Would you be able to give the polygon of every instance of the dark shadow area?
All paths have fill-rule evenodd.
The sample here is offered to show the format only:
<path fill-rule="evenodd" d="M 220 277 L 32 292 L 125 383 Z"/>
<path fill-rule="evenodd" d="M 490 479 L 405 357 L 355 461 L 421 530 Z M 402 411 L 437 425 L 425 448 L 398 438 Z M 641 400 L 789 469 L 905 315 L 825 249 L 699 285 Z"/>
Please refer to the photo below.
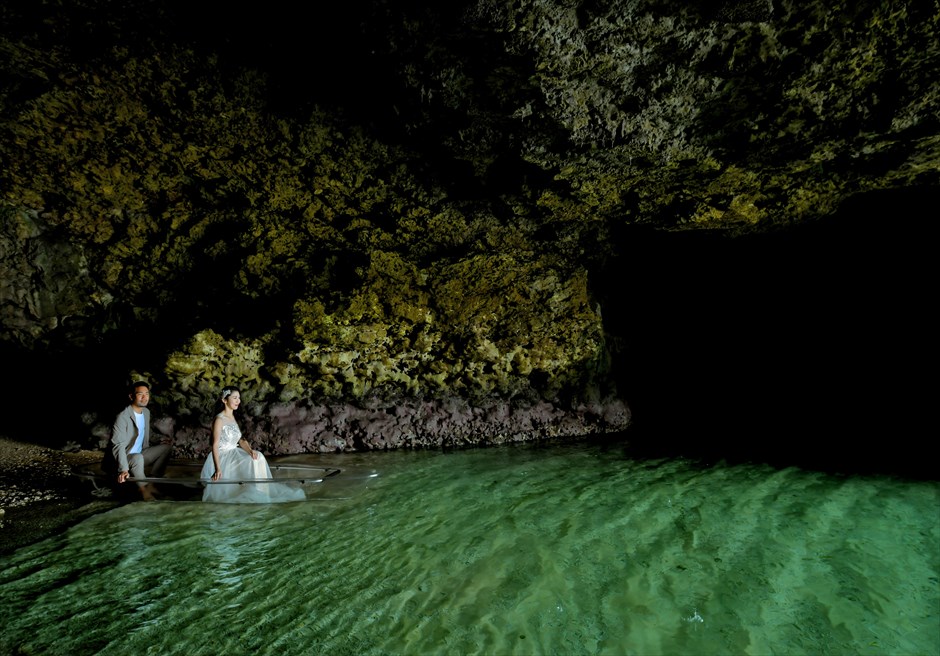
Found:
<path fill-rule="evenodd" d="M 394 72 L 372 41 L 383 4 L 368 0 L 313 5 L 275 0 L 260 6 L 207 1 L 196 3 L 168 3 L 167 30 L 174 38 L 186 40 L 207 51 L 219 53 L 224 59 L 225 65 L 263 71 L 268 79 L 268 104 L 276 114 L 303 117 L 315 106 L 327 107 L 347 113 L 350 118 L 361 123 L 396 121 L 393 94 Z"/>
<path fill-rule="evenodd" d="M 87 413 L 98 413 L 101 419 L 109 421 L 129 403 L 128 386 L 132 381 L 127 377 L 131 370 L 161 373 L 163 364 L 158 358 L 165 353 L 165 347 L 158 337 L 160 330 L 158 325 L 145 325 L 112 336 L 107 342 L 78 348 L 53 348 L 29 350 L 0 343 L 0 355 L 13 386 L 5 391 L 6 411 L 2 413 L 2 436 L 59 449 L 71 442 L 80 443 L 83 448 L 91 447 Z M 160 401 L 161 379 L 148 376 L 153 388 L 150 406 L 158 415 L 163 414 Z"/>
<path fill-rule="evenodd" d="M 851 200 L 831 219 L 779 233 L 729 239 L 707 234 L 667 234 L 625 230 L 620 255 L 600 281 L 606 328 L 619 346 L 614 360 L 619 389 L 634 411 L 632 443 L 646 453 L 733 460 L 751 460 L 857 472 L 898 472 L 907 475 L 936 476 L 937 469 L 928 456 L 921 421 L 926 395 L 922 389 L 929 350 L 928 335 L 933 276 L 925 212 L 940 200 L 938 188 L 870 193 Z"/>

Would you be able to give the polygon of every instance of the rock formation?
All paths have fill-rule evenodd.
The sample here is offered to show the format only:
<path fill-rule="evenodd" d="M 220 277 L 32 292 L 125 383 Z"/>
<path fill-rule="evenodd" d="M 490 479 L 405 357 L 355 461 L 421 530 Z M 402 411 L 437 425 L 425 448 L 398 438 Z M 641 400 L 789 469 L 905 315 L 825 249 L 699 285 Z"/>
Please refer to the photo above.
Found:
<path fill-rule="evenodd" d="M 132 375 L 152 378 L 158 408 L 183 455 L 205 453 L 212 402 L 226 383 L 242 387 L 253 433 L 271 453 L 490 443 L 620 431 L 632 422 L 624 387 L 641 386 L 630 363 L 655 359 L 630 337 L 670 300 L 639 301 L 665 281 L 697 285 L 720 270 L 702 251 L 727 252 L 725 242 L 782 237 L 801 226 L 827 222 L 864 194 L 937 189 L 940 159 L 938 6 L 920 2 L 861 2 L 847 8 L 819 1 L 684 2 L 661 0 L 414 3 L 356 2 L 332 16 L 305 18 L 275 1 L 260 18 L 213 6 L 183 9 L 159 0 L 138 0 L 117 14 L 112 3 L 17 0 L 0 8 L 0 310 L 3 351 L 32 395 L 50 381 L 69 380 L 88 441 L 101 436 Z M 690 248 L 701 271 L 659 257 L 688 235 L 708 235 Z M 759 289 L 758 272 L 741 270 L 719 285 Z M 711 335 L 704 317 L 686 336 Z"/>

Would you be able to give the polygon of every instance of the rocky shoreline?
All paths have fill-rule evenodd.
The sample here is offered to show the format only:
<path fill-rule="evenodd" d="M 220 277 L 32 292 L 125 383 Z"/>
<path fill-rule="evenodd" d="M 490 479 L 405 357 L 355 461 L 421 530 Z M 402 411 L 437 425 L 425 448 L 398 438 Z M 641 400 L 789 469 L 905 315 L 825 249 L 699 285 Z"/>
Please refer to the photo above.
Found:
<path fill-rule="evenodd" d="M 94 498 L 71 473 L 71 467 L 101 460 L 101 451 L 81 450 L 71 451 L 59 450 L 5 437 L 0 437 L 0 555 L 6 555 L 22 547 L 58 533 L 94 514 L 112 508 L 118 503 L 114 500 Z"/>

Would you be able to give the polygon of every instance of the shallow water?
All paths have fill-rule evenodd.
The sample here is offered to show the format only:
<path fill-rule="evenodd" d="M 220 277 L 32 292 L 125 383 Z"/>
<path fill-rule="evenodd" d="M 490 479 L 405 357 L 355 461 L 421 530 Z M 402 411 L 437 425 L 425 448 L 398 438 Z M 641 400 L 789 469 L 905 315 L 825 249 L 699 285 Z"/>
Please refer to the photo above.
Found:
<path fill-rule="evenodd" d="M 879 476 L 851 477 L 759 465 L 703 465 L 681 460 L 633 460 L 616 448 L 582 445 L 504 447 L 454 452 L 363 454 L 333 459 L 305 456 L 311 463 L 378 469 L 380 476 L 334 487 L 334 499 L 265 506 L 217 505 L 176 501 L 129 504 L 91 518 L 62 534 L 0 558 L 0 653 L 7 654 L 749 654 L 939 654 L 940 645 L 940 483 Z"/>

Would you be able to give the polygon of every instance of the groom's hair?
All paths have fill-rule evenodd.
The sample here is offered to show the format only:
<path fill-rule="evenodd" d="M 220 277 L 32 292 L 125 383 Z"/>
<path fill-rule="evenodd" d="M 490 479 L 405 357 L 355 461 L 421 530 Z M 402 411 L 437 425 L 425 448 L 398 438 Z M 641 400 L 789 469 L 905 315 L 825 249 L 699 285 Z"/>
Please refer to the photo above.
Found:
<path fill-rule="evenodd" d="M 150 384 L 146 381 L 141 380 L 132 383 L 129 388 L 129 394 L 133 395 L 138 387 L 143 386 L 150 390 Z"/>

